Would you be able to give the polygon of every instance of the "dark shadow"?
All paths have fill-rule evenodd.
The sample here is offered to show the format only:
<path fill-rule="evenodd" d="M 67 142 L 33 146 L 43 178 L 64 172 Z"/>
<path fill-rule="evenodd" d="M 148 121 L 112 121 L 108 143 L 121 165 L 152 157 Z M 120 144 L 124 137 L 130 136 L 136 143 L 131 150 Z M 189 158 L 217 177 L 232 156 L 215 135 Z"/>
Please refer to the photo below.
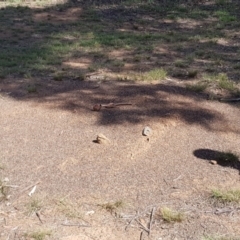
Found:
<path fill-rule="evenodd" d="M 193 153 L 195 157 L 205 160 L 212 161 L 216 161 L 216 164 L 221 165 L 219 166 L 234 168 L 238 170 L 240 174 L 240 162 L 239 157 L 234 154 L 230 152 L 224 152 L 208 149 L 198 149 L 193 152 Z"/>

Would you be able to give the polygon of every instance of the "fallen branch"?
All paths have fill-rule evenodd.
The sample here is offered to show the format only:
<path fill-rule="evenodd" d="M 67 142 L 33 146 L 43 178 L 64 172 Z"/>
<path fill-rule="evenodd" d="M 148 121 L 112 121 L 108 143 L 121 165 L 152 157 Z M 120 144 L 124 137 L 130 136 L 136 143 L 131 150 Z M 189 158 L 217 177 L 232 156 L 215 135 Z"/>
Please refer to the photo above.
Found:
<path fill-rule="evenodd" d="M 141 226 L 141 228 L 147 232 L 149 235 L 149 231 L 151 231 L 146 227 L 137 219 L 135 219 L 137 223 Z"/>
<path fill-rule="evenodd" d="M 136 220 L 139 216 L 139 212 L 137 212 L 137 213 L 130 221 L 125 228 L 126 231 L 128 228 L 134 220 Z"/>

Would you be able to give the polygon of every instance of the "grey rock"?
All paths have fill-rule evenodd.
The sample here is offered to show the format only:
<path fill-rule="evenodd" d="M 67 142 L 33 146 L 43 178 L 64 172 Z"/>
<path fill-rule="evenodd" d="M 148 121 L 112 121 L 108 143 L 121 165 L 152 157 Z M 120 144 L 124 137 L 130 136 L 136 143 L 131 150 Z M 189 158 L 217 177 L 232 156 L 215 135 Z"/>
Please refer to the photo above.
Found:
<path fill-rule="evenodd" d="M 142 135 L 145 136 L 150 136 L 152 133 L 152 129 L 150 127 L 146 126 L 146 128 L 145 126 L 142 132 Z"/>

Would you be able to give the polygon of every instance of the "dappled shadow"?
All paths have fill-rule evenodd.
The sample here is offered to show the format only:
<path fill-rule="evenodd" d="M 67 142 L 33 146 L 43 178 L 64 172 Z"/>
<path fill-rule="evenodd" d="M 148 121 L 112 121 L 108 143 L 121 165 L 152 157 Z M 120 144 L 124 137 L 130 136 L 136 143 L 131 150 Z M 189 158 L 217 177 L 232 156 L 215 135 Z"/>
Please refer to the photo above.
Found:
<path fill-rule="evenodd" d="M 15 99 L 39 102 L 57 102 L 60 108 L 70 110 L 79 108 L 88 110 L 94 102 L 108 103 L 114 101 L 133 101 L 134 105 L 131 109 L 126 107 L 101 111 L 99 124 L 119 124 L 125 121 L 133 123 L 143 121 L 144 117 L 163 118 L 174 116 L 188 123 L 197 123 L 209 128 L 209 122 L 219 120 L 221 116 L 202 107 L 194 105 L 194 101 L 202 101 L 207 95 L 199 95 L 193 92 L 187 91 L 183 87 L 169 84 L 141 85 L 127 83 L 114 85 L 110 80 L 137 80 L 146 78 L 144 73 L 156 68 L 163 68 L 174 80 L 189 81 L 200 76 L 204 73 L 216 74 L 220 72 L 226 73 L 229 78 L 237 82 L 239 78 L 238 73 L 239 62 L 238 42 L 240 35 L 234 30 L 239 24 L 227 17 L 231 12 L 235 18 L 240 17 L 236 14 L 238 5 L 227 5 L 223 6 L 198 4 L 194 5 L 185 5 L 181 1 L 169 3 L 158 1 L 153 4 L 138 4 L 126 5 L 108 1 L 88 1 L 68 1 L 70 2 L 51 7 L 31 9 L 27 7 L 8 7 L 1 9 L 0 14 L 1 27 L 0 42 L 1 57 L 0 62 L 0 91 Z M 225 11 L 226 20 L 222 21 L 216 26 L 219 21 L 217 11 Z M 226 32 L 231 33 L 228 37 Z"/>
<path fill-rule="evenodd" d="M 153 68 L 164 67 L 170 75 L 184 80 L 192 78 L 189 74 L 193 69 L 199 72 L 217 73 L 222 72 L 227 73 L 234 82 L 239 80 L 237 72 L 239 63 L 238 44 L 240 37 L 234 29 L 239 27 L 236 22 L 229 20 L 219 21 L 216 11 L 223 11 L 227 14 L 236 15 L 237 10 L 231 5 L 222 6 L 197 4 L 193 6 L 184 5 L 182 1 L 174 1 L 167 4 L 160 1 L 153 4 L 136 4 L 130 5 L 118 4 L 112 5 L 115 1 L 91 1 L 87 3 L 73 1 L 53 7 L 41 9 L 32 9 L 25 7 L 8 7 L 0 10 L 1 29 L 3 33 L 0 38 L 2 59 L 0 65 L 1 75 L 18 77 L 52 75 L 61 70 L 62 77 L 74 78 L 79 74 L 104 68 L 114 72 L 127 72 L 131 70 L 137 73 L 147 71 Z M 114 54 L 115 50 L 122 52 L 121 56 Z M 227 36 L 226 30 L 233 31 L 231 35 Z M 216 13 L 215 19 L 211 17 Z"/>
<path fill-rule="evenodd" d="M 164 126 L 167 122 L 184 123 L 191 125 L 198 125 L 212 131 L 229 132 L 238 133 L 239 129 L 233 129 L 227 126 L 227 121 L 222 113 L 221 109 L 209 107 L 204 96 L 187 90 L 183 87 L 168 83 L 154 84 L 143 84 L 119 81 L 104 81 L 100 83 L 93 81 L 69 81 L 59 86 L 57 81 L 53 81 L 46 86 L 41 86 L 41 89 L 36 93 L 27 94 L 28 98 L 22 93 L 20 88 L 8 89 L 12 98 L 16 98 L 26 101 L 30 101 L 49 108 L 58 108 L 73 113 L 77 116 L 87 116 L 89 120 L 94 119 L 96 124 L 108 126 L 129 124 L 132 125 L 142 123 L 156 123 Z M 110 103 L 128 103 L 133 105 L 122 106 L 111 108 L 103 108 L 97 112 L 92 111 L 94 104 L 108 104 Z"/>
<path fill-rule="evenodd" d="M 228 167 L 238 169 L 240 174 L 240 161 L 238 157 L 234 154 L 230 152 L 224 152 L 208 149 L 198 149 L 193 152 L 194 156 L 201 159 L 210 161 L 214 164 L 215 163 L 224 167 Z"/>

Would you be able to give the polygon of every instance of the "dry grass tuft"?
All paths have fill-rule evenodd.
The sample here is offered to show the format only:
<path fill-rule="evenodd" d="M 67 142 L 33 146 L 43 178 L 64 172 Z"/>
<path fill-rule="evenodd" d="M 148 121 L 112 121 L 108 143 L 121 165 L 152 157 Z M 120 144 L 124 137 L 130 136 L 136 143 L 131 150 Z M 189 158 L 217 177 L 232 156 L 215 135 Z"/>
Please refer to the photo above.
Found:
<path fill-rule="evenodd" d="M 185 217 L 183 213 L 179 212 L 177 212 L 169 208 L 165 207 L 164 206 L 161 210 L 161 216 L 163 220 L 169 223 L 177 222 L 181 222 L 183 221 Z"/>
<path fill-rule="evenodd" d="M 98 206 L 102 207 L 102 209 L 104 209 L 109 212 L 111 213 L 116 212 L 116 210 L 123 207 L 124 206 L 124 202 L 122 200 L 118 200 L 120 201 L 117 201 L 113 203 L 99 204 Z"/>
<path fill-rule="evenodd" d="M 30 233 L 26 233 L 25 236 L 26 237 L 30 237 L 31 239 L 40 240 L 44 240 L 46 237 L 51 235 L 51 231 L 47 230 L 41 230 L 34 232 Z"/>
<path fill-rule="evenodd" d="M 211 198 L 215 199 L 220 202 L 223 203 L 240 203 L 240 190 L 227 190 L 214 189 L 211 193 Z"/>

